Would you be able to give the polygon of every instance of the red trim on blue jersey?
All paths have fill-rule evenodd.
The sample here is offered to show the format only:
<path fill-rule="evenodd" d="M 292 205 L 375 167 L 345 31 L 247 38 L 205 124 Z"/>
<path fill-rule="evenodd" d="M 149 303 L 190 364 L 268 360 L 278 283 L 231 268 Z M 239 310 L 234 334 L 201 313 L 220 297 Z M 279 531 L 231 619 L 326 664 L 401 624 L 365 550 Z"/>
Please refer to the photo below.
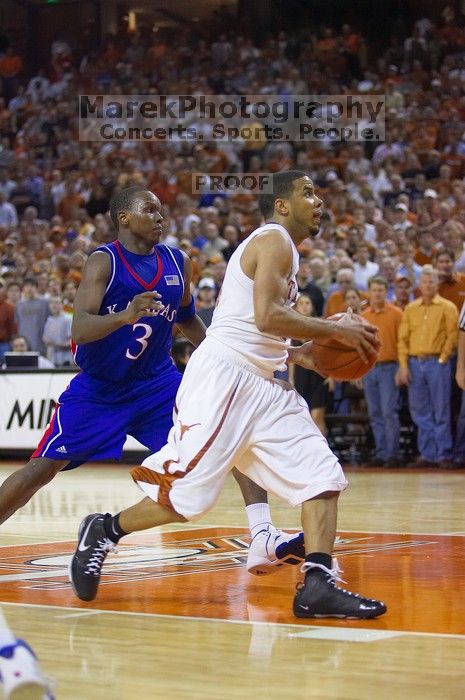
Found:
<path fill-rule="evenodd" d="M 55 428 L 55 421 L 57 413 L 59 407 L 59 403 L 56 406 L 48 427 L 44 433 L 36 449 L 31 456 L 31 459 L 41 457 L 41 453 L 44 446 L 49 439 L 53 433 Z"/>
<path fill-rule="evenodd" d="M 139 284 L 149 291 L 153 290 L 156 285 L 160 279 L 162 275 L 163 271 L 163 267 L 162 260 L 157 250 L 154 248 L 154 253 L 156 257 L 157 261 L 157 272 L 154 278 L 151 283 L 146 283 L 133 269 L 129 263 L 126 259 L 123 252 L 121 249 L 120 243 L 117 239 L 114 243 L 116 249 L 123 263 L 131 275 L 136 279 Z"/>

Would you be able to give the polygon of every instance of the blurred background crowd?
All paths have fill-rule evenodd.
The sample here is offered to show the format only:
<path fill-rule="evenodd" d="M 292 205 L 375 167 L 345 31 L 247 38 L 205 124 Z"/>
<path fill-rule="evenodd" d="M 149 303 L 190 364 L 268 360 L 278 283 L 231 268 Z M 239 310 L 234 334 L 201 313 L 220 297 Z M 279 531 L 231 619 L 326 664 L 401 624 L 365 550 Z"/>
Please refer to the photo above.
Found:
<path fill-rule="evenodd" d="M 351 308 L 381 326 L 384 344 L 378 364 L 363 382 L 350 387 L 306 376 L 291 376 L 307 399 L 317 423 L 338 442 L 324 414 L 368 415 L 372 438 L 371 464 L 395 466 L 418 454 L 419 462 L 449 468 L 465 462 L 461 392 L 454 381 L 458 315 L 465 299 L 465 21 L 458 4 L 437 3 L 436 17 L 417 16 L 410 23 L 396 24 L 386 42 L 379 43 L 355 25 L 336 23 L 264 34 L 259 41 L 239 27 L 226 7 L 215 15 L 215 24 L 151 33 L 126 32 L 107 36 L 99 47 L 85 54 L 66 41 L 54 41 L 48 60 L 28 71 L 25 58 L 6 38 L 0 57 L 0 352 L 28 349 L 39 352 L 50 368 L 73 364 L 69 346 L 73 302 L 86 259 L 95 248 L 116 238 L 108 212 L 110 198 L 119 188 L 141 184 L 158 195 L 163 205 L 163 243 L 182 248 L 193 260 L 196 308 L 208 326 L 230 256 L 240 242 L 262 222 L 256 196 L 248 191 L 230 195 L 192 194 L 192 173 L 277 172 L 295 167 L 309 173 L 326 205 L 319 237 L 301 244 L 299 278 L 300 312 L 327 316 Z M 162 142 L 79 142 L 77 95 L 88 94 L 386 94 L 386 142 L 277 142 L 244 137 L 228 143 Z M 178 338 L 173 353 L 180 368 L 189 360 L 190 347 Z M 414 425 L 415 450 L 406 449 L 401 436 Z M 343 428 L 356 434 L 359 427 L 355 419 Z"/>

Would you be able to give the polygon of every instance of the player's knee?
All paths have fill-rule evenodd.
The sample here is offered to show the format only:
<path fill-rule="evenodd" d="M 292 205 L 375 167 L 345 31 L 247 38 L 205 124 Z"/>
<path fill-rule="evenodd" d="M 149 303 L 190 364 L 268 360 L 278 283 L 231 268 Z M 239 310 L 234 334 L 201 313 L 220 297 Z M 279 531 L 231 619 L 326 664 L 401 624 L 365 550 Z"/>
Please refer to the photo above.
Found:
<path fill-rule="evenodd" d="M 54 477 L 63 467 L 64 463 L 60 461 L 55 461 L 44 458 L 37 458 L 31 460 L 26 466 L 23 471 L 25 472 L 24 476 L 32 483 L 40 485 L 44 485 L 51 481 Z"/>

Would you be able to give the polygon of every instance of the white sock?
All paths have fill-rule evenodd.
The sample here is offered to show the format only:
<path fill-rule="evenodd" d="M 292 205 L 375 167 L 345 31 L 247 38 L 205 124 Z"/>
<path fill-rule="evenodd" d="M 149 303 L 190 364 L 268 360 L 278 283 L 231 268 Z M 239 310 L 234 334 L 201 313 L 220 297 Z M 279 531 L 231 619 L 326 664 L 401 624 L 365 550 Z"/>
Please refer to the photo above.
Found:
<path fill-rule="evenodd" d="M 255 503 L 245 507 L 249 525 L 249 528 L 252 538 L 259 532 L 272 525 L 269 503 Z"/>

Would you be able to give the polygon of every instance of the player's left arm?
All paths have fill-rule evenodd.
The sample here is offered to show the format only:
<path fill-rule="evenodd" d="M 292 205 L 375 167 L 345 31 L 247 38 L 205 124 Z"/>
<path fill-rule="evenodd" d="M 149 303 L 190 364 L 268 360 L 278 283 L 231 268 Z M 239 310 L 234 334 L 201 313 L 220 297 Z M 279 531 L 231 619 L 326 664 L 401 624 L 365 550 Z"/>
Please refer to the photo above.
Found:
<path fill-rule="evenodd" d="M 205 337 L 206 329 L 205 325 L 195 312 L 195 305 L 191 290 L 192 274 L 192 264 L 190 259 L 183 251 L 184 263 L 184 292 L 177 315 L 176 325 L 184 336 L 196 347 L 202 342 Z"/>

